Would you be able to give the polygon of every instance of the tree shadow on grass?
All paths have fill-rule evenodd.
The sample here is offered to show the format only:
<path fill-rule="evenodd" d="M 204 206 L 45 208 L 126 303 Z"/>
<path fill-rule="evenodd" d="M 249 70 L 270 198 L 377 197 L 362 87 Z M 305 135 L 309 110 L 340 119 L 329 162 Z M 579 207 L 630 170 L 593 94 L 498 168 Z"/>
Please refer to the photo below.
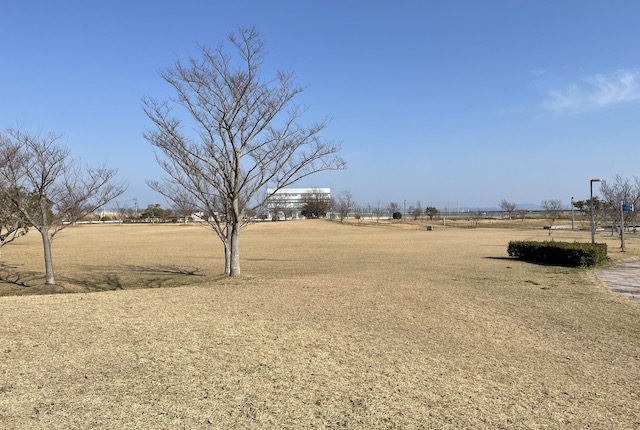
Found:
<path fill-rule="evenodd" d="M 37 283 L 41 278 L 41 274 L 33 272 L 23 271 L 17 270 L 17 266 L 3 265 L 0 269 L 0 283 L 4 283 L 15 286 L 25 288 L 31 288 L 37 285 Z"/>
<path fill-rule="evenodd" d="M 109 291 L 129 289 L 156 288 L 174 287 L 188 284 L 192 282 L 194 277 L 201 277 L 206 276 L 197 272 L 200 270 L 196 268 L 188 268 L 176 266 L 151 266 L 123 265 L 116 269 L 99 266 L 85 266 L 84 269 L 89 276 L 81 278 L 66 278 L 67 281 L 80 287 L 87 291 Z"/>
<path fill-rule="evenodd" d="M 514 257 L 504 256 L 488 256 L 483 258 L 497 260 L 516 261 L 523 261 Z"/>
<path fill-rule="evenodd" d="M 183 286 L 206 280 L 212 282 L 218 282 L 226 279 L 227 275 L 209 276 L 201 272 L 198 268 L 169 265 L 146 266 L 136 265 L 124 265 L 115 267 L 101 266 L 82 266 L 81 276 L 61 273 L 56 277 L 57 281 L 56 285 L 44 285 L 43 273 L 37 272 L 21 271 L 18 266 L 5 264 L 0 269 L 0 296 L 68 293 L 114 291 L 121 290 L 153 288 L 169 288 Z"/>

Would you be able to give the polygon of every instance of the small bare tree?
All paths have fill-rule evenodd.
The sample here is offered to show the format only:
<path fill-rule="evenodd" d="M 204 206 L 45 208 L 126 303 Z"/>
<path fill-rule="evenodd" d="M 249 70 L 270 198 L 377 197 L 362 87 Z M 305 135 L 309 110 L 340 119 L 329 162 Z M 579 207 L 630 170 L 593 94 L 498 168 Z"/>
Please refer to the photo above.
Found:
<path fill-rule="evenodd" d="M 287 198 L 278 194 L 273 194 L 269 200 L 265 203 L 272 220 L 275 221 L 279 221 L 283 216 L 286 221 L 285 209 L 288 203 Z"/>
<path fill-rule="evenodd" d="M 71 158 L 70 151 L 59 144 L 60 136 L 52 133 L 45 136 L 28 134 L 18 129 L 9 129 L 0 134 L 0 181 L 5 184 L 0 190 L 8 200 L 17 214 L 40 233 L 42 237 L 47 285 L 54 285 L 55 281 L 51 242 L 59 231 L 109 202 L 124 192 L 126 188 L 123 184 L 114 182 L 116 171 L 105 168 L 82 168 L 80 164 Z"/>
<path fill-rule="evenodd" d="M 393 214 L 399 211 L 399 206 L 397 202 L 390 202 L 387 207 L 388 212 L 390 215 L 390 219 L 393 215 Z"/>
<path fill-rule="evenodd" d="M 479 209 L 475 211 L 469 211 L 467 217 L 470 222 L 471 227 L 477 227 L 483 215 L 482 213 Z"/>
<path fill-rule="evenodd" d="M 376 222 L 378 222 L 385 212 L 384 208 L 382 208 L 379 202 L 377 206 L 373 208 L 373 213 L 376 219 Z"/>
<path fill-rule="evenodd" d="M 189 194 L 185 193 L 182 195 L 178 195 L 173 199 L 172 204 L 172 208 L 176 216 L 182 218 L 185 225 L 197 210 L 197 205 Z"/>
<path fill-rule="evenodd" d="M 418 218 L 422 215 L 423 211 L 423 209 L 420 201 L 416 201 L 415 205 L 414 205 L 409 208 L 409 212 L 413 218 L 414 220 L 418 220 Z"/>
<path fill-rule="evenodd" d="M 335 209 L 342 223 L 354 209 L 355 205 L 353 201 L 351 191 L 344 191 L 340 193 L 336 201 L 336 205 Z"/>
<path fill-rule="evenodd" d="M 503 211 L 507 212 L 509 219 L 512 219 L 512 215 L 514 212 L 516 208 L 516 203 L 510 202 L 504 199 L 500 201 L 500 207 Z"/>
<path fill-rule="evenodd" d="M 579 213 L 579 220 L 582 227 L 586 223 L 590 224 L 591 215 L 591 211 L 593 211 L 593 219 L 595 228 L 598 228 L 603 222 L 606 217 L 606 211 L 604 202 L 597 196 L 593 196 L 593 201 L 590 199 L 574 201 L 574 207 L 578 209 Z"/>
<path fill-rule="evenodd" d="M 561 214 L 564 209 L 561 200 L 555 199 L 551 199 L 547 200 L 543 200 L 541 205 L 545 213 L 545 217 L 549 223 L 549 235 L 551 235 L 554 224 L 559 219 Z"/>
<path fill-rule="evenodd" d="M 171 200 L 187 192 L 210 217 L 209 223 L 223 244 L 225 251 L 225 273 L 231 276 L 240 275 L 240 228 L 245 222 L 245 212 L 248 207 L 258 208 L 276 191 L 316 172 L 345 168 L 345 162 L 336 155 L 340 145 L 320 139 L 320 133 L 327 127 L 328 119 L 306 127 L 299 123 L 307 108 L 294 105 L 292 100 L 304 90 L 296 84 L 293 73 L 279 72 L 265 80 L 260 73 L 266 56 L 262 40 L 255 28 L 242 28 L 229 36 L 227 45 L 221 44 L 214 50 L 199 45 L 199 57 L 190 58 L 186 63 L 176 61 L 172 67 L 162 72 L 161 77 L 175 90 L 176 96 L 168 101 L 160 101 L 149 97 L 143 100 L 144 111 L 153 123 L 153 129 L 145 132 L 145 138 L 161 151 L 156 160 L 167 175 L 159 181 L 151 181 L 149 186 Z M 183 127 L 183 116 L 173 116 L 172 107 L 179 107 L 191 121 Z M 271 193 L 259 194 L 269 186 Z"/>
<path fill-rule="evenodd" d="M 112 207 L 112 211 L 114 215 L 121 224 L 125 224 L 124 223 L 127 218 L 129 213 L 130 213 L 130 209 L 128 208 L 123 204 L 121 202 L 115 201 Z"/>
<path fill-rule="evenodd" d="M 516 211 L 517 216 L 522 220 L 520 221 L 524 221 L 524 218 L 525 220 L 527 214 L 527 210 L 523 209 L 521 209 Z"/>

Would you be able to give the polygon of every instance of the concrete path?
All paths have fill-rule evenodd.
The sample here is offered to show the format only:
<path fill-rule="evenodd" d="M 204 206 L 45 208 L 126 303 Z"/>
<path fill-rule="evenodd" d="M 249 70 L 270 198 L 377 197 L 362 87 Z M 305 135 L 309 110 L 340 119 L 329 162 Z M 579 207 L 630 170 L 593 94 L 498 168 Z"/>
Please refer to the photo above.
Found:
<path fill-rule="evenodd" d="M 630 262 L 622 263 L 612 268 L 599 270 L 598 274 L 600 278 L 611 291 L 622 294 L 628 297 L 632 300 L 640 304 L 640 261 Z"/>

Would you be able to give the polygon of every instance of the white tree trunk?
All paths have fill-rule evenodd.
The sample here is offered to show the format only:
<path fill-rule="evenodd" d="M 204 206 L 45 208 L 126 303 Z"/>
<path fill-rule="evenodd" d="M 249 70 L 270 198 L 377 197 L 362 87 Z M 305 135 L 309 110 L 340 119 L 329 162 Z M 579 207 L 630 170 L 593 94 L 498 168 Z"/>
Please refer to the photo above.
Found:
<path fill-rule="evenodd" d="M 231 238 L 230 267 L 230 276 L 238 276 L 241 274 L 240 269 L 240 253 L 239 242 L 240 236 L 239 232 L 240 228 L 239 222 L 235 221 L 231 227 Z"/>
<path fill-rule="evenodd" d="M 51 239 L 49 235 L 48 229 L 41 229 L 40 232 L 42 237 L 44 254 L 46 277 L 45 285 L 55 285 L 55 280 L 52 253 Z"/>
<path fill-rule="evenodd" d="M 228 239 L 224 242 L 223 243 L 224 247 L 225 261 L 225 269 L 224 273 L 229 276 L 231 272 L 231 250 L 229 245 L 229 241 Z"/>

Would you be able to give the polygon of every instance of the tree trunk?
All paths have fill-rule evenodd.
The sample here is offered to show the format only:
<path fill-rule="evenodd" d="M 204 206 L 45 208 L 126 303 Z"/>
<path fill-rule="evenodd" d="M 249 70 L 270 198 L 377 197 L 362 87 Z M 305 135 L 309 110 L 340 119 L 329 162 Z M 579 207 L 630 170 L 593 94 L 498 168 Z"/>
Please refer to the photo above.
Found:
<path fill-rule="evenodd" d="M 225 261 L 225 269 L 224 273 L 229 276 L 231 272 L 231 250 L 229 244 L 229 239 L 227 239 L 227 240 L 223 242 L 224 247 Z"/>
<path fill-rule="evenodd" d="M 45 285 L 55 285 L 55 280 L 51 246 L 51 239 L 48 232 L 48 229 L 41 229 L 40 233 L 42 237 L 44 254 L 46 277 Z"/>
<path fill-rule="evenodd" d="M 239 240 L 240 236 L 239 234 L 240 224 L 235 219 L 231 226 L 230 261 L 230 270 L 229 275 L 233 277 L 234 276 L 240 276 L 240 261 Z"/>

